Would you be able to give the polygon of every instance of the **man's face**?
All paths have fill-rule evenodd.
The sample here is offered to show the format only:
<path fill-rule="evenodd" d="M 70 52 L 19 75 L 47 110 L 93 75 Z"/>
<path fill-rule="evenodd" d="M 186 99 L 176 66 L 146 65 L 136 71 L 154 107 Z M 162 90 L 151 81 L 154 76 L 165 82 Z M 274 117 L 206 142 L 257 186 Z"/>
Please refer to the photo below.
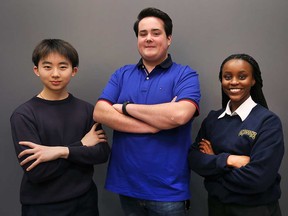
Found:
<path fill-rule="evenodd" d="M 168 49 L 170 45 L 172 40 L 171 35 L 167 36 L 164 29 L 164 23 L 161 19 L 154 17 L 147 17 L 142 19 L 139 23 L 138 30 L 138 50 L 144 62 L 144 64 L 146 63 L 155 65 L 155 66 L 159 64 L 164 61 L 167 57 L 168 53 Z"/>

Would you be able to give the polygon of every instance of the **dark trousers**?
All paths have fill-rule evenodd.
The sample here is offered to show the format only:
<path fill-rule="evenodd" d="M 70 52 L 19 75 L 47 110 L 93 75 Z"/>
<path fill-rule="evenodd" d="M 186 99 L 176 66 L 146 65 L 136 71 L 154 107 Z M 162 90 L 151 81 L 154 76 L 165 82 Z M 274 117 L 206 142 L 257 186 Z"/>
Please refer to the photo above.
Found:
<path fill-rule="evenodd" d="M 217 200 L 212 198 L 208 198 L 208 202 L 209 216 L 282 216 L 278 201 L 273 203 L 264 205 L 256 206 L 247 206 L 235 204 L 224 204 Z"/>
<path fill-rule="evenodd" d="M 99 216 L 98 207 L 98 195 L 97 188 L 95 184 L 93 184 L 90 190 L 83 195 L 79 197 L 69 200 L 57 203 L 33 205 L 22 205 L 22 216 Z"/>

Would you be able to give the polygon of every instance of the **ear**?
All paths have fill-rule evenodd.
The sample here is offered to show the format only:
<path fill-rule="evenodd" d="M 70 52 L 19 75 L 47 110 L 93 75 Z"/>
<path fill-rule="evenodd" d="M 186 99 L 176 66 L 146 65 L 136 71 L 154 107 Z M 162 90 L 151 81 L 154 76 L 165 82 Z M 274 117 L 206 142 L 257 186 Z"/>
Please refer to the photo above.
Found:
<path fill-rule="evenodd" d="M 252 83 L 251 87 L 253 87 L 254 86 L 256 82 L 254 78 L 252 81 Z"/>
<path fill-rule="evenodd" d="M 40 76 L 38 69 L 38 68 L 39 67 L 35 66 L 34 65 L 33 70 L 36 76 Z"/>
<path fill-rule="evenodd" d="M 74 67 L 72 73 L 72 77 L 74 77 L 78 71 L 78 67 Z"/>
<path fill-rule="evenodd" d="M 167 37 L 168 41 L 168 46 L 170 46 L 172 42 L 172 35 L 171 35 Z"/>

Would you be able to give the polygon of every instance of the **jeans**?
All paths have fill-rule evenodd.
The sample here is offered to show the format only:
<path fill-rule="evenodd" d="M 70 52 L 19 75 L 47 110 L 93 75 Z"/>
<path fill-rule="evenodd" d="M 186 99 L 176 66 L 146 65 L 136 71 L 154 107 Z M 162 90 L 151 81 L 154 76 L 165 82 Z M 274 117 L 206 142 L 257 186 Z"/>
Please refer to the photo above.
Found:
<path fill-rule="evenodd" d="M 126 196 L 120 195 L 120 200 L 122 208 L 126 216 L 187 216 L 189 201 L 169 202 L 152 201 L 148 200 L 143 200 Z"/>

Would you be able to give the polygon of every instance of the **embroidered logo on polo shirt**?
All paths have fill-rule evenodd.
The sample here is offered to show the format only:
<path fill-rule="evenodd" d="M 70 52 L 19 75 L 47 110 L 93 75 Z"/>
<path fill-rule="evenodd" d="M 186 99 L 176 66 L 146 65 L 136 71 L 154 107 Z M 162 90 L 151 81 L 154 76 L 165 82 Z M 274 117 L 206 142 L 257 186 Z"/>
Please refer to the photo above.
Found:
<path fill-rule="evenodd" d="M 240 131 L 238 135 L 239 136 L 247 135 L 248 136 L 252 139 L 254 140 L 256 138 L 257 132 L 245 129 L 244 129 Z"/>

